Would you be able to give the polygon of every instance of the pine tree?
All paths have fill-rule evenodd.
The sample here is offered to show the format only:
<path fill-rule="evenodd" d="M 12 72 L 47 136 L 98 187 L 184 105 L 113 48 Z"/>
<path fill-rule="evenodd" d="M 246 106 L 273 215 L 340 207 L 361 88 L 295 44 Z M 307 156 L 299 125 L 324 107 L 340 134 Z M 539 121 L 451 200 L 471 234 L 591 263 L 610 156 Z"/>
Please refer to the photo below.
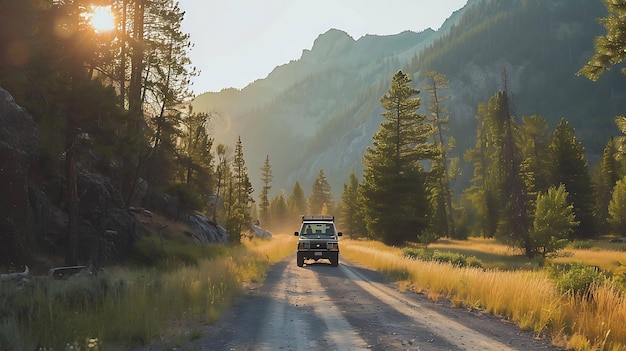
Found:
<path fill-rule="evenodd" d="M 227 201 L 227 222 L 226 227 L 229 237 L 232 242 L 239 243 L 242 235 L 244 227 L 251 224 L 250 211 L 250 207 L 253 201 L 251 195 L 253 191 L 248 175 L 243 154 L 243 146 L 240 138 L 238 138 L 235 149 L 232 167 L 232 177 L 229 183 Z"/>
<path fill-rule="evenodd" d="M 618 159 L 618 150 L 616 140 L 611 137 L 603 151 L 602 157 L 595 170 L 592 181 L 594 185 L 596 201 L 596 214 L 597 228 L 600 233 L 608 233 L 608 224 L 607 220 L 609 217 L 608 208 L 615 185 L 622 175 L 620 171 L 620 165 Z"/>
<path fill-rule="evenodd" d="M 626 176 L 618 181 L 615 186 L 613 191 L 611 200 L 608 207 L 609 218 L 608 221 L 610 223 L 615 234 L 622 236 L 626 236 Z"/>
<path fill-rule="evenodd" d="M 545 258 L 547 254 L 555 252 L 565 247 L 568 236 L 579 223 L 575 219 L 572 205 L 567 203 L 567 199 L 568 195 L 563 184 L 558 187 L 551 186 L 544 195 L 544 193 L 537 194 L 536 206 L 531 237 L 533 251 Z"/>
<path fill-rule="evenodd" d="M 626 14 L 626 0 L 603 0 L 608 11 L 608 15 L 600 20 L 606 30 L 606 34 L 595 39 L 595 51 L 593 56 L 583 68 L 578 73 L 578 75 L 584 75 L 593 81 L 597 81 L 603 73 L 615 65 L 622 63 L 626 58 L 626 23 L 623 19 Z M 622 73 L 626 74 L 626 70 L 622 69 Z"/>
<path fill-rule="evenodd" d="M 477 147 L 466 154 L 466 158 L 473 161 L 475 165 L 475 174 L 472 187 L 466 193 L 467 198 L 471 200 L 479 213 L 483 214 L 485 220 L 483 224 L 484 235 L 497 237 L 502 241 L 523 249 L 527 256 L 532 256 L 533 252 L 529 235 L 528 202 L 526 185 L 522 176 L 522 157 L 521 152 L 516 142 L 519 136 L 519 129 L 509 111 L 508 92 L 498 92 L 490 99 L 488 104 L 479 106 L 480 119 L 478 132 Z"/>
<path fill-rule="evenodd" d="M 540 116 L 533 115 L 526 117 L 522 117 L 521 136 L 520 147 L 523 157 L 522 168 L 521 168 L 528 191 L 529 196 L 535 197 L 540 192 L 544 192 L 550 187 L 551 183 L 549 170 L 550 154 L 549 145 L 551 136 L 549 129 L 548 122 Z"/>
<path fill-rule="evenodd" d="M 333 207 L 333 199 L 331 191 L 331 186 L 326 177 L 322 168 L 318 174 L 312 185 L 312 191 L 310 196 L 308 200 L 308 208 L 310 214 L 329 214 L 323 212 L 324 208 L 327 211 Z"/>
<path fill-rule="evenodd" d="M 213 138 L 209 135 L 208 128 L 212 115 L 208 113 L 195 113 L 190 106 L 188 112 L 183 115 L 181 119 L 182 126 L 181 130 L 181 134 L 176 147 L 177 153 L 177 162 L 179 167 L 178 176 L 178 181 L 185 184 L 191 195 L 192 194 L 203 204 L 205 209 L 209 204 L 208 197 L 213 193 L 214 180 Z"/>
<path fill-rule="evenodd" d="M 349 178 L 349 183 L 344 185 L 340 208 L 341 209 L 340 214 L 341 214 L 339 224 L 343 230 L 344 234 L 351 238 L 356 238 L 363 235 L 365 232 L 365 226 L 361 214 L 359 194 L 359 183 L 354 171 L 353 169 Z"/>
<path fill-rule="evenodd" d="M 261 169 L 261 180 L 263 184 L 259 198 L 260 204 L 259 203 L 260 211 L 260 219 L 261 223 L 265 223 L 264 226 L 268 227 L 270 223 L 269 198 L 269 193 L 272 187 L 271 183 L 273 179 L 271 166 L 270 164 L 269 155 L 267 155 L 263 166 Z"/>
<path fill-rule="evenodd" d="M 374 136 L 373 145 L 367 148 L 363 161 L 365 166 L 363 183 L 360 187 L 364 206 L 364 219 L 370 236 L 390 244 L 401 244 L 415 239 L 427 227 L 430 210 L 425 185 L 426 175 L 420 162 L 433 159 L 436 152 L 433 143 L 428 141 L 432 138 L 434 128 L 425 122 L 426 116 L 419 114 L 420 99 L 413 97 L 419 93 L 417 89 L 410 87 L 411 78 L 399 70 L 393 77 L 389 90 L 381 99 L 384 120 Z"/>
<path fill-rule="evenodd" d="M 287 224 L 291 227 L 297 227 L 301 222 L 301 216 L 307 214 L 307 199 L 299 181 L 296 181 L 287 199 L 288 217 L 284 219 L 286 224 Z"/>
<path fill-rule="evenodd" d="M 454 138 L 445 136 L 446 128 L 450 118 L 445 103 L 450 100 L 450 96 L 443 95 L 442 91 L 449 88 L 449 82 L 445 75 L 432 71 L 425 72 L 426 82 L 425 88 L 429 93 L 429 102 L 428 109 L 431 113 L 429 119 L 435 128 L 435 139 L 434 144 L 438 152 L 433 164 L 433 168 L 432 172 L 434 180 L 434 189 L 432 199 L 434 212 L 442 214 L 431 216 L 434 220 L 432 226 L 441 227 L 440 233 L 446 237 L 455 237 L 455 229 L 452 202 L 452 193 L 450 187 L 451 175 L 449 153 L 453 150 L 454 142 Z M 436 219 L 440 219 L 439 224 Z"/>
<path fill-rule="evenodd" d="M 488 136 L 491 135 L 488 108 L 486 104 L 480 104 L 478 107 L 477 124 L 477 135 L 475 148 L 466 150 L 463 159 L 474 164 L 474 175 L 471 181 L 471 186 L 464 191 L 464 195 L 471 205 L 476 213 L 477 225 L 473 230 L 476 234 L 486 238 L 493 238 L 496 234 L 499 211 L 498 197 L 498 189 L 500 188 L 497 183 L 498 177 L 492 177 L 496 173 L 489 170 L 492 166 L 491 157 L 496 154 L 494 148 L 495 144 L 488 141 Z"/>
<path fill-rule="evenodd" d="M 284 189 L 281 189 L 280 194 L 271 200 L 269 204 L 269 211 L 273 220 L 272 224 L 273 224 L 272 228 L 281 231 L 286 231 L 287 227 L 297 227 L 288 221 L 289 211 L 287 203 Z"/>
<path fill-rule="evenodd" d="M 509 109 L 509 96 L 505 86 L 505 91 L 496 94 L 497 106 L 496 116 L 498 122 L 501 123 L 503 135 L 502 140 L 502 158 L 499 166 L 503 180 L 503 186 L 501 194 L 507 194 L 500 223 L 503 227 L 499 230 L 501 234 L 508 233 L 512 236 L 513 243 L 524 250 L 527 257 L 532 257 L 532 244 L 529 235 L 529 226 L 527 205 L 528 203 L 526 186 L 522 178 L 521 170 L 522 156 L 515 140 L 516 130 L 518 127 Z"/>
<path fill-rule="evenodd" d="M 212 197 L 212 202 L 209 206 L 212 210 L 211 218 L 213 222 L 217 222 L 219 205 L 224 196 L 223 194 L 231 174 L 229 166 L 229 149 L 223 144 L 218 144 L 216 147 L 216 159 L 217 163 L 215 171 L 215 191 Z"/>
<path fill-rule="evenodd" d="M 582 145 L 575 136 L 574 130 L 565 119 L 561 119 L 554 131 L 550 146 L 551 152 L 551 169 L 552 184 L 556 186 L 560 184 L 564 184 L 569 195 L 568 202 L 573 203 L 576 220 L 581 222 L 572 235 L 576 238 L 591 238 L 595 236 L 594 219 L 595 213 L 594 204 L 593 189 L 588 168 L 588 164 L 584 156 L 584 149 Z"/>

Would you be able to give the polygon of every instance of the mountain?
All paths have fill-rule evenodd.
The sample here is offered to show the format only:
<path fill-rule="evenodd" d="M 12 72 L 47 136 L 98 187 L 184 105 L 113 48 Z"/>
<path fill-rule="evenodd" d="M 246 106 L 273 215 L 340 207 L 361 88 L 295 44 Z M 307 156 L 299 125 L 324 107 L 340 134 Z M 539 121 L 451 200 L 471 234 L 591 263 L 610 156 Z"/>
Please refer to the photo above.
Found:
<path fill-rule="evenodd" d="M 380 97 L 387 91 L 392 74 L 400 69 L 412 75 L 415 87 L 422 88 L 421 75 L 427 70 L 434 70 L 446 75 L 450 81 L 450 133 L 457 141 L 456 156 L 461 156 L 466 149 L 474 145 L 476 108 L 506 84 L 515 99 L 512 108 L 517 117 L 536 114 L 546 118 L 553 128 L 563 116 L 568 119 L 586 148 L 589 159 L 593 161 L 599 156 L 610 135 L 618 134 L 613 117 L 626 110 L 626 79 L 616 70 L 609 71 L 597 84 L 575 74 L 592 55 L 594 38 L 605 31 L 596 19 L 607 15 L 602 0 L 470 0 L 465 7 L 452 14 L 438 31 L 430 29 L 417 33 L 408 31 L 388 36 L 367 35 L 356 40 L 341 30 L 331 29 L 317 38 L 310 50 L 304 50 L 299 59 L 277 67 L 264 79 L 257 80 L 241 90 L 231 89 L 199 95 L 193 102 L 195 111 L 214 112 L 213 131 L 216 141 L 232 147 L 240 135 L 253 187 L 260 189 L 260 172 L 265 156 L 269 155 L 273 173 L 273 196 L 282 188 L 288 192 L 297 180 L 307 193 L 320 168 L 325 171 L 337 200 L 353 168 L 359 177 L 362 172 L 361 159 L 381 121 Z M 465 188 L 472 173 L 471 165 L 463 164 L 463 175 L 455 185 L 456 192 Z M 421 93 L 422 107 L 427 105 L 427 94 Z"/>

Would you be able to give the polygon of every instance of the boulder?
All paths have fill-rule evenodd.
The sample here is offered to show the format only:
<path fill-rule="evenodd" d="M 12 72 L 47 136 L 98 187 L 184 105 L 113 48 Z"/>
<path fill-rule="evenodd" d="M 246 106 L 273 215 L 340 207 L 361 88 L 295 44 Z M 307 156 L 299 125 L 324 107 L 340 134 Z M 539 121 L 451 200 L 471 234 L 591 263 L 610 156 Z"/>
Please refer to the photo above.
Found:
<path fill-rule="evenodd" d="M 90 262 L 97 266 L 114 264 L 122 261 L 130 249 L 137 235 L 137 225 L 135 217 L 129 212 L 118 190 L 109 182 L 98 175 L 87 172 L 82 172 L 78 176 L 79 218 L 79 230 L 85 240 L 81 240 L 82 254 L 81 261 L 85 263 Z"/>
<path fill-rule="evenodd" d="M 252 226 L 251 230 L 253 233 L 254 237 L 261 239 L 265 239 L 267 240 L 272 238 L 272 233 L 262 228 L 255 224 L 255 225 Z"/>
<path fill-rule="evenodd" d="M 196 243 L 202 244 L 217 243 L 224 243 L 228 242 L 228 236 L 226 230 L 222 227 L 199 214 L 184 213 L 178 217 L 180 220 L 189 226 L 192 231 L 190 234 Z"/>

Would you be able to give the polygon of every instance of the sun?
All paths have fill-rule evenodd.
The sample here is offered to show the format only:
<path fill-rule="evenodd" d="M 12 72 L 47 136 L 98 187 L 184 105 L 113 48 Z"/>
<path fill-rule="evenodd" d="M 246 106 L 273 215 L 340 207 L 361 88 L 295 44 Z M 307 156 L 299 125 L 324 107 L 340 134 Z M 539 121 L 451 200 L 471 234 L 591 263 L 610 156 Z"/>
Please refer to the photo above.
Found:
<path fill-rule="evenodd" d="M 93 6 L 91 12 L 88 17 L 89 21 L 91 25 L 95 31 L 100 33 L 110 31 L 115 29 L 116 24 L 115 17 L 112 11 L 110 6 Z"/>

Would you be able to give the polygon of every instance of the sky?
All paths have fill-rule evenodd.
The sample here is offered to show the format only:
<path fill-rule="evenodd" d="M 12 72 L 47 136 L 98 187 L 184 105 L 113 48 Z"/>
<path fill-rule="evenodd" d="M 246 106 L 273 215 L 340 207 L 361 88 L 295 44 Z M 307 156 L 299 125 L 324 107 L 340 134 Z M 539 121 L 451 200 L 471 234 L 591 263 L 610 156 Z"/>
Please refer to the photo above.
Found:
<path fill-rule="evenodd" d="M 332 28 L 343 30 L 356 40 L 367 34 L 382 35 L 396 34 L 408 30 L 419 32 L 428 28 L 437 30 L 452 13 L 465 5 L 468 0 L 179 0 L 180 7 L 185 14 L 181 29 L 190 35 L 194 46 L 189 54 L 192 64 L 200 71 L 200 75 L 192 80 L 195 95 L 211 91 L 215 92 L 231 87 L 241 89 L 256 80 L 264 78 L 276 67 L 300 58 L 304 49 L 311 49 L 316 38 Z"/>

